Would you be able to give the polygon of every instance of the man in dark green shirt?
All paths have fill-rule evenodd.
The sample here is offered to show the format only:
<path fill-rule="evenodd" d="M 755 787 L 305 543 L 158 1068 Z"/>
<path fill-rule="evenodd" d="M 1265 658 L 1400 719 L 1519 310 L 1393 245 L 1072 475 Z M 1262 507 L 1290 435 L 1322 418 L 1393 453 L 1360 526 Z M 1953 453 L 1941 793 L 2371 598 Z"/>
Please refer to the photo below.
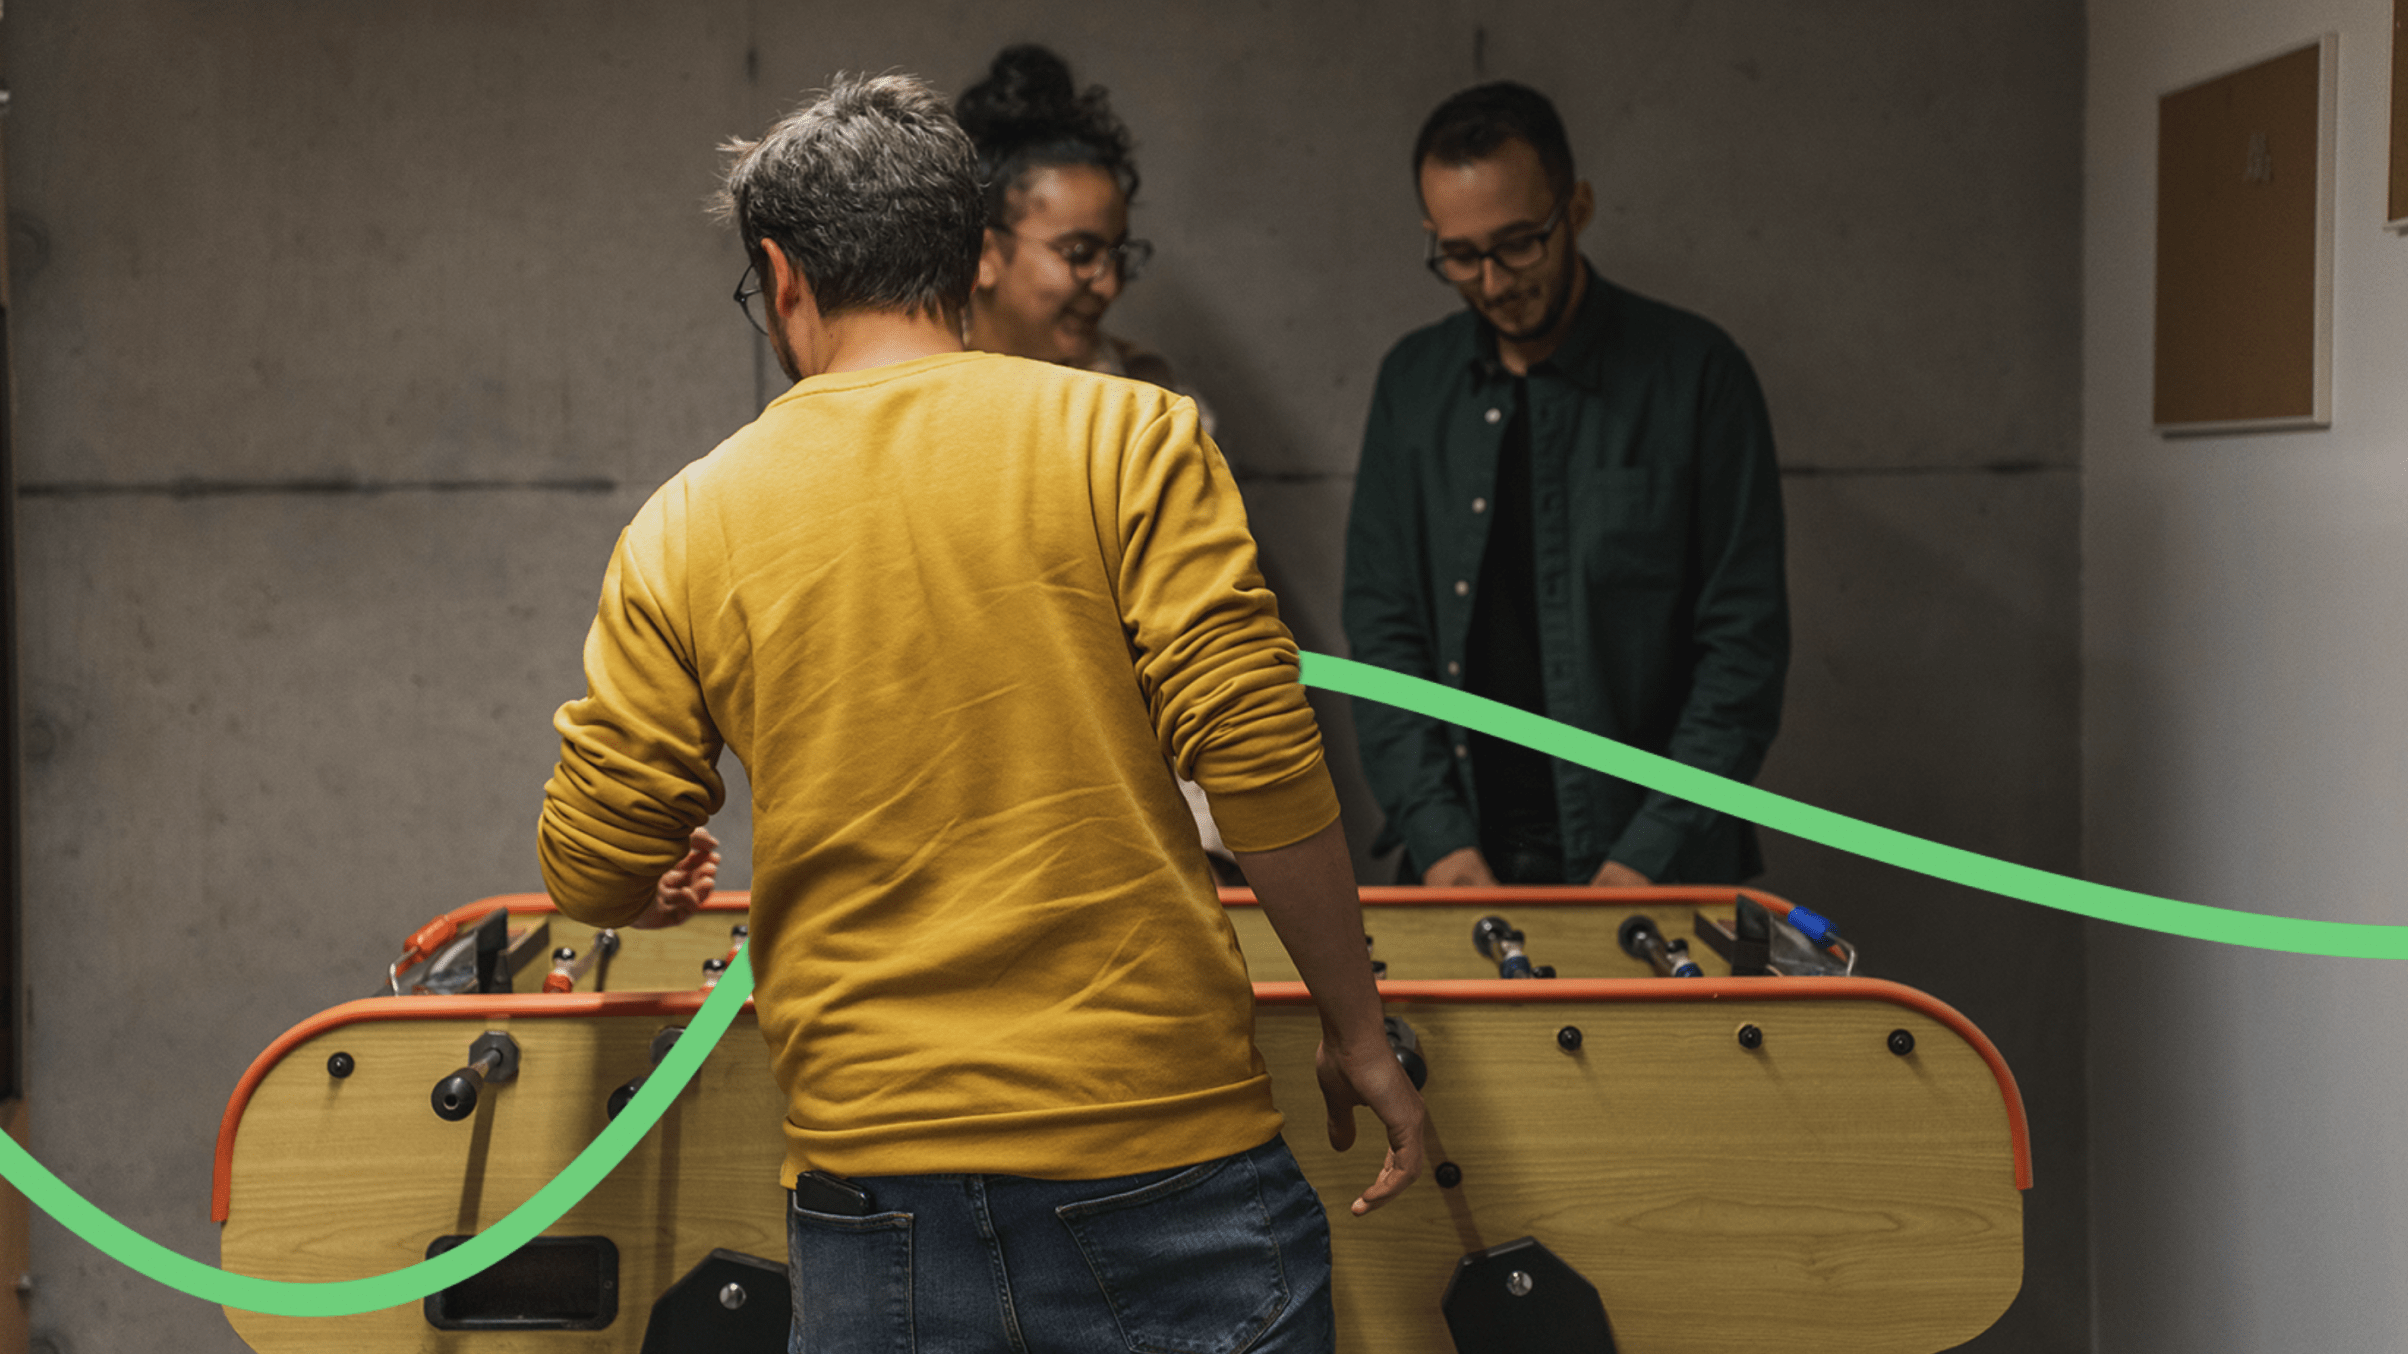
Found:
<path fill-rule="evenodd" d="M 1435 274 L 1460 292 L 1468 310 L 1409 335 L 1388 354 L 1374 395 L 1348 528 L 1343 621 L 1355 659 L 1478 693 L 1721 775 L 1752 780 L 1777 729 L 1789 644 L 1780 489 L 1767 411 L 1746 356 L 1711 322 L 1608 284 L 1580 256 L 1575 241 L 1594 213 L 1590 184 L 1576 181 L 1563 124 L 1542 94 L 1506 82 L 1470 89 L 1443 103 L 1424 127 L 1413 155 Z M 1384 705 L 1355 703 L 1365 773 L 1388 818 L 1382 845 L 1404 844 L 1407 872 L 1430 884 L 1738 882 L 1763 868 L 1751 825 L 1638 786 Z"/>

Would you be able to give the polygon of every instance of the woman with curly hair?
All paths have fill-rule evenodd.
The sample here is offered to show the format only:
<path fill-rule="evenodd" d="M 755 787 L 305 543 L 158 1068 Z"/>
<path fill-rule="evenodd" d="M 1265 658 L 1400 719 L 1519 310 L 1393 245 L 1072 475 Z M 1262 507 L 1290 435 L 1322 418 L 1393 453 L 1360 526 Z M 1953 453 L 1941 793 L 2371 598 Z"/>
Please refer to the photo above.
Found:
<path fill-rule="evenodd" d="M 1152 255 L 1151 244 L 1129 237 L 1128 212 L 1141 180 L 1130 153 L 1132 140 L 1099 86 L 1078 92 L 1067 64 L 1047 47 L 1021 43 L 997 53 L 986 78 L 959 96 L 955 113 L 976 146 L 987 197 L 988 223 L 975 289 L 964 322 L 964 342 L 971 348 L 1039 359 L 1144 380 L 1196 398 L 1206 432 L 1214 430 L 1211 412 L 1159 354 L 1103 331 L 1102 316 Z"/>

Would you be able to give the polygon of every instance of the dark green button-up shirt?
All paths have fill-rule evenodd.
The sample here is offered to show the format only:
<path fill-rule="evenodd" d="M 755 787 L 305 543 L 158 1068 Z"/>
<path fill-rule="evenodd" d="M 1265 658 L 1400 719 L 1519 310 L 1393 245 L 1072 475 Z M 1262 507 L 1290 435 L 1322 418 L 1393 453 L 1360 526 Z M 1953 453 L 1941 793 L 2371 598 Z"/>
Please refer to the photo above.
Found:
<path fill-rule="evenodd" d="M 1738 347 L 1709 321 L 1607 284 L 1593 273 L 1564 345 L 1528 373 L 1533 543 L 1546 716 L 1718 774 L 1752 781 L 1777 730 L 1789 644 L 1780 487 L 1767 411 L 1751 367 Z M 1493 334 L 1468 310 L 1405 337 L 1385 359 L 1373 401 L 1348 524 L 1343 620 L 1354 659 L 1461 688 L 1502 437 L 1515 414 L 1515 380 L 1496 360 Z M 1659 881 L 1736 882 L 1762 869 L 1750 825 L 1560 760 L 1552 762 L 1568 880 L 1583 883 L 1609 857 Z M 1374 702 L 1354 702 L 1364 770 L 1387 819 L 1382 848 L 1402 842 L 1417 868 L 1481 839 L 1466 731 Z"/>

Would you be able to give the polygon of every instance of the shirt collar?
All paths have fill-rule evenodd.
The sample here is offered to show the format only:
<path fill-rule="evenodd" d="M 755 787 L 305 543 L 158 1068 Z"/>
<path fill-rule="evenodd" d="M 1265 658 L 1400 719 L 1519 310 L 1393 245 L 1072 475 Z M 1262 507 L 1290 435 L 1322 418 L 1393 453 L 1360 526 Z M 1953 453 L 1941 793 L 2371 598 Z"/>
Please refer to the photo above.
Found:
<path fill-rule="evenodd" d="M 1580 263 L 1588 278 L 1585 290 L 1564 341 L 1552 355 L 1532 368 L 1533 374 L 1543 373 L 1561 377 L 1589 391 L 1600 388 L 1599 364 L 1607 342 L 1613 308 L 1612 288 L 1583 257 Z M 1513 379 L 1497 356 L 1497 334 L 1486 320 L 1473 311 L 1474 327 L 1472 367 L 1482 381 Z"/>

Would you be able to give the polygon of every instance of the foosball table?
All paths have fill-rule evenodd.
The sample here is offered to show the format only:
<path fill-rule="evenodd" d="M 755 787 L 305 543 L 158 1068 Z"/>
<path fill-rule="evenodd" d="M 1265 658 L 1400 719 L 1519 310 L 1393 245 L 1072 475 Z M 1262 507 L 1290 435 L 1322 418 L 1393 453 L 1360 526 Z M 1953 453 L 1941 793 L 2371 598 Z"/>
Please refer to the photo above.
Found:
<path fill-rule="evenodd" d="M 1330 1210 L 1340 1348 L 1354 1354 L 1724 1353 L 1733 1350 L 1917 1354 L 1958 1346 L 1992 1324 L 2020 1289 L 2029 1143 L 2013 1074 L 1982 1032 L 1945 1004 L 1907 986 L 1853 974 L 1853 955 L 1805 911 L 1761 890 L 1722 888 L 1364 889 L 1367 958 L 1379 973 L 1392 1049 L 1423 1088 L 1432 1128 L 1423 1179 L 1383 1209 L 1357 1219 L 1345 1207 L 1377 1166 L 1377 1125 L 1345 1156 L 1326 1145 L 1312 1067 L 1319 1020 L 1250 892 L 1221 894 L 1255 979 L 1257 1033 L 1296 1156 Z M 748 898 L 731 892 L 676 929 L 606 933 L 569 921 L 543 895 L 509 895 L 459 907 L 414 934 L 379 994 L 304 1019 L 261 1054 L 235 1088 L 218 1139 L 212 1197 L 226 1268 L 274 1280 L 343 1280 L 397 1269 L 457 1245 L 525 1201 L 592 1140 L 678 1035 L 743 938 Z M 540 1238 L 483 1274 L 407 1307 L 336 1318 L 285 1318 L 228 1310 L 237 1332 L 257 1351 L 784 1351 L 787 1306 L 780 1098 L 749 1005 L 673 1106 L 618 1168 Z"/>

